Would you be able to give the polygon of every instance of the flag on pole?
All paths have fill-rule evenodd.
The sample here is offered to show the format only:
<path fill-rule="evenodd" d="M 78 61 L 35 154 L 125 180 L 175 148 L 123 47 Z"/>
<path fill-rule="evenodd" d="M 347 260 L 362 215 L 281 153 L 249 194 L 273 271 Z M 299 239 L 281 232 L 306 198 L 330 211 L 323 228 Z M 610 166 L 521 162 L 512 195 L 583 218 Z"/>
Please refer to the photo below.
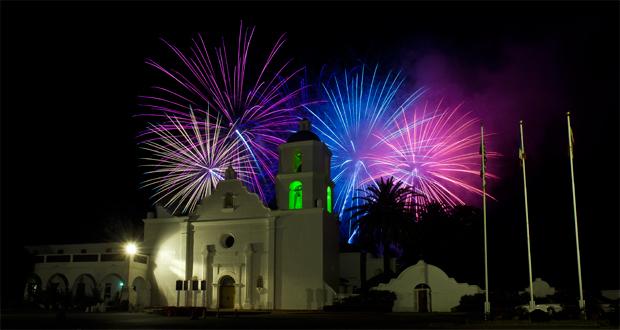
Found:
<path fill-rule="evenodd" d="M 574 139 L 573 131 L 571 126 L 569 122 L 569 124 L 568 127 L 570 135 L 570 143 L 569 154 L 571 159 L 573 159 L 574 145 L 575 144 Z"/>
<path fill-rule="evenodd" d="M 487 157 L 486 152 L 486 144 L 483 142 L 481 142 L 479 154 L 483 156 L 483 162 L 481 163 L 481 167 L 480 176 L 483 177 L 483 172 L 486 172 Z"/>
<path fill-rule="evenodd" d="M 520 165 L 523 166 L 523 162 L 525 161 L 526 157 L 526 156 L 525 152 L 523 148 L 519 147 L 519 153 Z"/>

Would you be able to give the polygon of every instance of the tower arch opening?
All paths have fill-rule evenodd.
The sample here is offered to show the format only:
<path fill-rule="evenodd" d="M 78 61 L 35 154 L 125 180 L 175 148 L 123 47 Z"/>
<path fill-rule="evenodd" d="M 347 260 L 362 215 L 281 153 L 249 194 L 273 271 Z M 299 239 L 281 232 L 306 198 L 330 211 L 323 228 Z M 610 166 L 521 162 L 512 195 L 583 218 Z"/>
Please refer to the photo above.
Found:
<path fill-rule="evenodd" d="M 302 209 L 303 205 L 303 186 L 301 181 L 297 180 L 290 183 L 289 188 L 289 209 Z"/>

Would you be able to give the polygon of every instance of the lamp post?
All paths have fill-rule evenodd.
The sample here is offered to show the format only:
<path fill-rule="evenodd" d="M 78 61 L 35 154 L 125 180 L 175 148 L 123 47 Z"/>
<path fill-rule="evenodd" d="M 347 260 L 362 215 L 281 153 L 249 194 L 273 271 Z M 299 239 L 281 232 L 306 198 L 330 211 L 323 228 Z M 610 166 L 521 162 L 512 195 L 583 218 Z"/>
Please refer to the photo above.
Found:
<path fill-rule="evenodd" d="M 127 244 L 126 242 L 124 249 L 127 256 L 128 262 L 127 284 L 129 285 L 125 286 L 126 289 L 127 287 L 128 296 L 127 294 L 128 304 L 128 308 L 130 307 L 129 302 L 131 301 L 130 297 L 131 295 L 131 291 L 129 286 L 131 278 L 131 264 L 133 260 L 134 255 L 138 252 L 137 244 L 134 242 L 128 242 Z"/>

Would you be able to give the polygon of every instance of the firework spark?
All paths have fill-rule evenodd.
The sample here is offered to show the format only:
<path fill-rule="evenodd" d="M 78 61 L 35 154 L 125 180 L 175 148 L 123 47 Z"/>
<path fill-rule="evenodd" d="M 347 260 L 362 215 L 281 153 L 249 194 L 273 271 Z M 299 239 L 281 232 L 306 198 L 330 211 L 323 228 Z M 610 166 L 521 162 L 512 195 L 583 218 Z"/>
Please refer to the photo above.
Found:
<path fill-rule="evenodd" d="M 461 197 L 463 192 L 482 195 L 482 191 L 478 188 L 480 171 L 480 156 L 479 151 L 480 143 L 479 122 L 468 113 L 461 114 L 460 105 L 451 109 L 445 109 L 440 101 L 430 110 L 427 101 L 422 105 L 418 105 L 401 114 L 395 122 L 396 130 L 387 134 L 377 134 L 383 149 L 370 162 L 370 172 L 374 174 L 368 181 L 373 181 L 379 178 L 392 176 L 413 188 L 415 192 L 421 193 L 429 201 L 439 202 L 448 206 L 452 206 L 466 204 Z M 499 155 L 495 152 L 487 152 L 487 158 L 493 158 Z M 497 178 L 492 174 L 487 172 L 488 177 Z M 425 201 L 417 201 L 417 206 Z"/>
<path fill-rule="evenodd" d="M 237 141 L 230 138 L 230 132 L 224 133 L 221 128 L 221 118 L 216 118 L 215 122 L 211 123 L 211 116 L 207 115 L 204 121 L 199 121 L 190 109 L 189 116 L 190 122 L 189 126 L 176 118 L 169 116 L 166 126 L 153 124 L 147 129 L 149 133 L 157 137 L 144 142 L 141 147 L 153 156 L 141 159 L 147 162 L 143 166 L 151 168 L 145 175 L 154 176 L 144 181 L 143 187 L 157 187 L 153 197 L 156 203 L 163 201 L 165 207 L 174 207 L 174 212 L 180 209 L 185 213 L 194 209 L 198 202 L 210 194 L 219 181 L 223 179 L 223 173 L 228 166 L 233 166 L 239 175 L 239 179 L 247 183 L 253 174 L 251 161 L 247 155 L 239 155 Z"/>
<path fill-rule="evenodd" d="M 221 125 L 216 126 L 227 139 L 234 141 L 236 156 L 235 167 L 246 169 L 248 187 L 266 201 L 270 198 L 264 187 L 273 185 L 277 160 L 277 146 L 285 142 L 284 138 L 293 131 L 300 118 L 299 109 L 307 103 L 296 101 L 306 86 L 293 89 L 286 88 L 302 69 L 289 71 L 290 60 L 279 66 L 275 64 L 275 58 L 285 41 L 285 34 L 281 35 L 263 61 L 250 62 L 250 47 L 255 28 L 244 28 L 241 23 L 236 47 L 229 47 L 223 40 L 220 47 L 209 50 L 204 38 L 200 35 L 194 40 L 189 52 L 185 53 L 175 46 L 164 41 L 181 63 L 177 68 L 168 68 L 151 59 L 146 62 L 169 78 L 172 83 L 167 87 L 154 87 L 157 96 L 144 96 L 144 106 L 152 111 L 144 116 L 167 121 L 159 126 L 160 130 L 178 131 L 178 125 L 188 128 L 192 126 L 190 106 L 198 113 L 203 113 L 208 116 L 221 116 Z M 199 184 L 186 187 L 185 193 L 189 195 L 198 195 Z M 252 167 L 240 163 L 250 159 Z M 142 136 L 146 136 L 150 132 L 145 132 Z"/>
<path fill-rule="evenodd" d="M 332 153 L 332 174 L 334 183 L 338 186 L 334 205 L 339 211 L 339 216 L 345 227 L 344 231 L 351 237 L 354 223 L 351 212 L 347 210 L 359 202 L 356 198 L 363 183 L 376 177 L 369 172 L 369 163 L 375 159 L 376 145 L 381 140 L 377 137 L 376 132 L 390 133 L 393 128 L 395 120 L 402 111 L 408 108 L 422 93 L 421 89 L 413 93 L 400 102 L 396 101 L 397 94 L 405 79 L 398 73 L 388 72 L 384 79 L 378 77 L 378 66 L 369 71 L 363 65 L 357 73 L 345 73 L 341 80 L 334 76 L 330 86 L 323 83 L 323 91 L 328 102 L 326 106 L 318 110 L 306 109 L 314 120 L 313 128 L 330 149 Z"/>

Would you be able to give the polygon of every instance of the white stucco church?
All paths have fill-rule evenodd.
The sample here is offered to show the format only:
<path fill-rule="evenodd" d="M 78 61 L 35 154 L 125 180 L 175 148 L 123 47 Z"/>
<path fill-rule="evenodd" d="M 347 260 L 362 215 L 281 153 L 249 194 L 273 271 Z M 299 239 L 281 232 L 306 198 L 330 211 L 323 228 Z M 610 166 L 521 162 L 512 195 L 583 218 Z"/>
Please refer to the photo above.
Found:
<path fill-rule="evenodd" d="M 144 220 L 144 241 L 139 244 L 138 256 L 143 256 L 141 262 L 123 259 L 121 246 L 113 244 L 91 245 L 90 249 L 74 248 L 69 245 L 29 247 L 44 258 L 35 267 L 35 275 L 28 290 L 51 283 L 60 289 L 69 290 L 81 284 L 82 292 L 100 286 L 106 275 L 79 276 L 83 274 L 104 274 L 108 269 L 113 271 L 112 281 L 101 289 L 106 297 L 123 296 L 129 299 L 130 304 L 161 306 L 205 306 L 210 308 L 261 309 L 320 309 L 334 298 L 339 284 L 339 232 L 338 219 L 332 212 L 332 193 L 334 186 L 330 174 L 331 151 L 310 129 L 310 121 L 302 120 L 298 131 L 279 147 L 280 162 L 276 182 L 276 197 L 278 208 L 273 210 L 265 206 L 256 194 L 249 192 L 238 178 L 233 168 L 229 167 L 213 193 L 201 201 L 194 212 L 188 216 L 173 216 L 161 207 Z M 181 281 L 181 291 L 177 291 L 177 281 Z M 143 285 L 134 285 L 137 278 Z"/>
<path fill-rule="evenodd" d="M 203 200 L 189 217 L 173 217 L 168 214 L 157 214 L 156 218 L 144 219 L 144 253 L 151 255 L 149 280 L 155 287 L 151 300 L 154 305 L 175 305 L 177 297 L 175 281 L 181 279 L 201 282 L 205 290 L 188 290 L 183 304 L 225 308 L 252 309 L 321 309 L 338 288 L 339 271 L 338 266 L 338 220 L 331 212 L 331 192 L 334 185 L 330 178 L 330 151 L 310 129 L 308 121 L 302 121 L 298 132 L 290 136 L 287 142 L 279 146 L 280 163 L 276 181 L 277 210 L 268 209 L 255 194 L 248 191 L 230 167 L 226 170 L 225 179 L 218 184 L 214 192 Z"/>
<path fill-rule="evenodd" d="M 123 243 L 76 244 L 33 246 L 27 247 L 36 258 L 34 273 L 28 280 L 25 291 L 26 300 L 42 290 L 78 295 L 100 295 L 107 307 L 110 302 L 127 301 L 130 311 L 149 306 L 193 306 L 214 309 L 258 309 L 319 310 L 328 305 L 340 294 L 351 294 L 351 287 L 343 288 L 340 284 L 344 280 L 359 286 L 359 252 L 339 252 L 339 222 L 332 209 L 333 182 L 330 174 L 331 152 L 310 129 L 310 121 L 302 120 L 298 131 L 279 147 L 279 166 L 275 184 L 277 208 L 271 209 L 265 206 L 256 194 L 249 192 L 230 166 L 211 195 L 203 199 L 190 216 L 175 216 L 159 205 L 144 221 L 144 238 L 134 255 L 125 255 Z M 443 272 L 424 272 L 424 277 L 414 276 L 420 266 L 416 265 L 391 282 L 376 289 L 388 289 L 397 293 L 396 311 L 424 311 L 443 310 L 457 303 L 461 295 L 480 290 L 452 290 L 452 283 Z M 367 278 L 383 272 L 381 259 L 371 257 L 368 261 Z M 451 296 L 444 305 L 436 305 L 445 299 L 437 295 L 431 304 L 430 294 L 436 293 Z M 424 283 L 428 297 L 418 294 L 420 283 Z M 450 288 L 440 289 L 441 283 L 449 283 Z M 438 281 L 428 277 L 439 273 Z"/>

